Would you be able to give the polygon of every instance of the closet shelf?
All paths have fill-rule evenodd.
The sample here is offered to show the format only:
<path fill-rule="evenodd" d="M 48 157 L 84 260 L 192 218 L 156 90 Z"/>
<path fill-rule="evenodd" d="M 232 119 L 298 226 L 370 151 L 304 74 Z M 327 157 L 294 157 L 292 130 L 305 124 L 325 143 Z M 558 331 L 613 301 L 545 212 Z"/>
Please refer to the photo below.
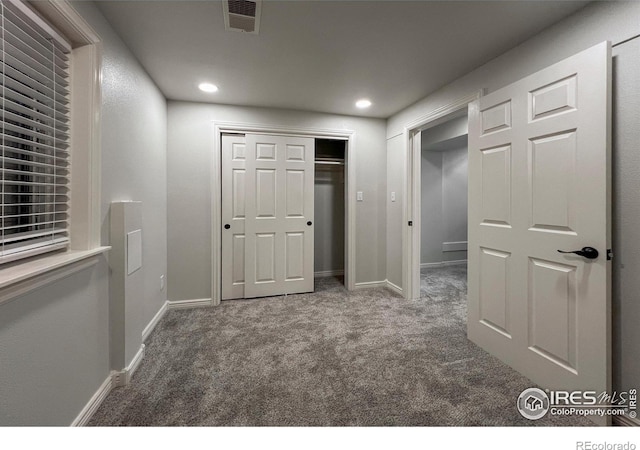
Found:
<path fill-rule="evenodd" d="M 316 159 L 314 164 L 327 165 L 340 165 L 344 166 L 345 162 L 341 160 L 329 159 Z"/>

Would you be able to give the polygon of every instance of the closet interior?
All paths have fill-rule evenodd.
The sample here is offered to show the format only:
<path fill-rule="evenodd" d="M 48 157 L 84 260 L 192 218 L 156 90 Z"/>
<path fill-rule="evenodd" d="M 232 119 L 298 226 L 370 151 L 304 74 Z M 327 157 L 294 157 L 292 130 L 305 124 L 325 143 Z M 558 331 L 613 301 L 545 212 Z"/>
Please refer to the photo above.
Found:
<path fill-rule="evenodd" d="M 343 140 L 321 139 L 315 139 L 315 161 L 314 212 L 315 219 L 314 240 L 314 272 L 316 278 L 330 276 L 343 278 L 345 265 L 345 198 L 346 194 L 345 185 L 345 155 L 347 142 Z"/>

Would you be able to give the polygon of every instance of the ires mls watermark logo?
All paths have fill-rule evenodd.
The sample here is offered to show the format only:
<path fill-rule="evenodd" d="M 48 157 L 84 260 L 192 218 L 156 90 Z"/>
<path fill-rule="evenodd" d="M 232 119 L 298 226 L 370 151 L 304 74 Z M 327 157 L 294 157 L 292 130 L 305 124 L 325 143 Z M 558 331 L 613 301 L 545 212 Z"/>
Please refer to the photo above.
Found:
<path fill-rule="evenodd" d="M 637 389 L 626 391 L 609 393 L 605 392 L 599 393 L 595 391 L 559 391 L 542 390 L 538 388 L 527 388 L 517 398 L 517 408 L 521 415 L 530 420 L 539 420 L 548 414 L 561 416 L 566 415 L 595 416 L 621 416 L 626 415 L 632 419 L 637 417 Z"/>
<path fill-rule="evenodd" d="M 550 408 L 550 401 L 548 395 L 543 390 L 536 388 L 528 388 L 523 391 L 518 398 L 517 405 L 518 410 L 523 417 L 532 420 L 537 420 L 545 416 L 548 412 Z"/>

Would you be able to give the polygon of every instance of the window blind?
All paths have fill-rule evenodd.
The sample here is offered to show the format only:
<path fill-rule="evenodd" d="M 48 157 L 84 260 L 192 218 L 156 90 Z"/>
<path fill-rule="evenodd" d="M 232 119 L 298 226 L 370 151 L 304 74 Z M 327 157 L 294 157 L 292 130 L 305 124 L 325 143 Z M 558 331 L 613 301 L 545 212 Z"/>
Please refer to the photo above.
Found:
<path fill-rule="evenodd" d="M 68 247 L 69 191 L 70 162 L 69 153 L 69 61 L 70 45 L 20 0 L 0 0 L 0 34 L 1 40 L 0 85 L 0 218 L 0 264 L 46 252 Z"/>

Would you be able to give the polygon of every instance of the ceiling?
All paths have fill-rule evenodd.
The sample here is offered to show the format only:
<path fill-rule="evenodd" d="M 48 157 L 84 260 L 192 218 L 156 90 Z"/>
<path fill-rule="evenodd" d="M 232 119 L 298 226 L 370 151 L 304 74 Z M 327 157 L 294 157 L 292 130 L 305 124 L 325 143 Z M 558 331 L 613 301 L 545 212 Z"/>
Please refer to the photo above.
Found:
<path fill-rule="evenodd" d="M 168 99 L 177 100 L 271 107 L 386 118 L 457 78 L 503 53 L 584 6 L 588 2 L 560 1 L 440 1 L 263 1 L 259 35 L 225 31 L 221 1 L 147 1 L 99 1 L 98 6 Z M 200 92 L 196 85 L 206 81 L 216 84 L 220 90 L 214 94 Z M 358 110 L 353 103 L 364 96 L 374 103 L 368 110 Z"/>

